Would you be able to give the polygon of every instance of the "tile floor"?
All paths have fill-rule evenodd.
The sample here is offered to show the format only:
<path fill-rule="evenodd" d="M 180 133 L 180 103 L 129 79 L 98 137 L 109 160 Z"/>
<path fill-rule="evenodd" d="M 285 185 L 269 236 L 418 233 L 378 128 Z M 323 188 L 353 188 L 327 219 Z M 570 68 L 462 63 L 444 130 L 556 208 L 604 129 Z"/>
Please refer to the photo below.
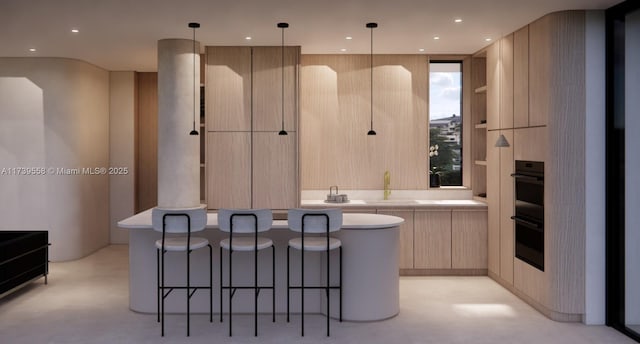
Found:
<path fill-rule="evenodd" d="M 112 245 L 104 248 L 89 256 L 76 261 L 51 264 L 51 273 L 48 286 L 40 280 L 0 300 L 0 344 L 75 343 L 302 343 L 389 343 L 400 344 L 423 343 L 534 343 L 538 344 L 569 343 L 634 343 L 630 339 L 610 328 L 603 326 L 588 326 L 578 323 L 560 323 L 549 320 L 487 277 L 403 277 L 400 282 L 401 310 L 399 315 L 386 321 L 368 323 L 332 322 L 332 337 L 325 337 L 325 318 L 319 315 L 306 317 L 305 338 L 299 336 L 299 320 L 296 316 L 287 324 L 283 315 L 278 315 L 275 323 L 270 322 L 269 316 L 260 316 L 259 337 L 252 337 L 253 317 L 248 315 L 234 316 L 234 337 L 227 337 L 227 324 L 209 323 L 207 315 L 193 315 L 191 337 L 185 337 L 185 316 L 171 315 L 167 317 L 166 335 L 162 339 L 155 315 L 134 313 L 128 309 L 128 247 L 124 245 Z"/>

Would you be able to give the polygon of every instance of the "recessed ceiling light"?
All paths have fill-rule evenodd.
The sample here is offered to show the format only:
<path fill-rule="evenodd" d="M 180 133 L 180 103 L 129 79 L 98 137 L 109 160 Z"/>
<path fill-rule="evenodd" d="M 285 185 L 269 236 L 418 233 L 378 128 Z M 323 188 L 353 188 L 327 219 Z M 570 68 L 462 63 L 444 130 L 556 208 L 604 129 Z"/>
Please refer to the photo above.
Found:
<path fill-rule="evenodd" d="M 71 29 L 71 32 L 74 33 L 79 33 L 79 29 Z"/>
<path fill-rule="evenodd" d="M 489 38 L 485 38 L 485 41 L 489 42 L 490 41 L 493 39 Z"/>
<path fill-rule="evenodd" d="M 250 40 L 253 38 L 251 36 L 247 36 L 246 35 L 245 40 Z"/>
<path fill-rule="evenodd" d="M 340 49 L 341 52 L 345 52 L 348 50 L 345 48 Z"/>
<path fill-rule="evenodd" d="M 32 52 L 36 52 L 36 48 L 29 48 L 29 51 Z"/>
<path fill-rule="evenodd" d="M 463 20 L 461 18 L 457 18 L 453 20 L 455 21 L 453 22 L 457 23 L 461 23 Z"/>
<path fill-rule="evenodd" d="M 350 36 L 346 36 L 345 39 L 347 40 L 351 40 L 354 38 Z"/>
<path fill-rule="evenodd" d="M 424 52 L 426 50 L 424 48 L 420 48 L 419 50 L 420 52 Z"/>
<path fill-rule="evenodd" d="M 433 38 L 434 40 L 438 40 L 441 38 L 438 36 L 434 36 Z"/>

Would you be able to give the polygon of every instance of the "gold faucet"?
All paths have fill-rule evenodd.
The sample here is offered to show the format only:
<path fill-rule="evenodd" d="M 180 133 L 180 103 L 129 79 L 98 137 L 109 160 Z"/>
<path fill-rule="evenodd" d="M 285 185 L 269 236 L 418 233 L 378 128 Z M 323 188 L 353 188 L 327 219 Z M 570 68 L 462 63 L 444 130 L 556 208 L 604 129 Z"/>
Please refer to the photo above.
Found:
<path fill-rule="evenodd" d="M 388 200 L 390 193 L 391 195 L 390 182 L 390 175 L 389 171 L 385 171 L 384 176 L 384 200 Z"/>

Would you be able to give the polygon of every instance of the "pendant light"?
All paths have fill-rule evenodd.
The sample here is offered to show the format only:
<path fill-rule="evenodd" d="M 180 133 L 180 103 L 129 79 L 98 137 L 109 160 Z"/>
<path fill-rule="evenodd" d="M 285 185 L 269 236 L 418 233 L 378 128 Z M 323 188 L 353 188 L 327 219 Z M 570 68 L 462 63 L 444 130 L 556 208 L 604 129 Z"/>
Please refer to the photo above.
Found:
<path fill-rule="evenodd" d="M 373 129 L 373 29 L 378 27 L 378 23 L 366 23 L 366 27 L 370 29 L 371 33 L 370 56 L 370 86 L 371 84 L 370 90 L 371 100 L 370 104 L 371 108 L 370 121 L 371 119 L 371 125 L 370 130 L 366 134 L 372 136 L 377 134 Z"/>
<path fill-rule="evenodd" d="M 283 22 L 277 24 L 277 27 L 282 29 L 281 58 L 281 94 L 282 100 L 281 98 L 282 124 L 281 131 L 277 134 L 283 136 L 289 135 L 285 130 L 284 123 L 284 111 L 285 113 L 284 106 L 285 106 L 284 101 L 284 71 L 285 67 L 284 40 L 284 29 L 290 27 L 288 23 Z"/>
<path fill-rule="evenodd" d="M 501 148 L 506 147 L 510 147 L 510 145 L 506 138 L 503 134 L 500 134 L 495 144 L 495 147 L 499 147 Z"/>
<path fill-rule="evenodd" d="M 200 27 L 200 23 L 193 22 L 188 24 L 188 27 L 193 29 L 193 110 L 193 128 L 189 135 L 198 136 L 199 134 L 195 127 L 196 105 L 196 87 L 195 83 L 196 75 L 196 49 L 195 30 Z M 200 109 L 199 105 L 197 108 Z"/>

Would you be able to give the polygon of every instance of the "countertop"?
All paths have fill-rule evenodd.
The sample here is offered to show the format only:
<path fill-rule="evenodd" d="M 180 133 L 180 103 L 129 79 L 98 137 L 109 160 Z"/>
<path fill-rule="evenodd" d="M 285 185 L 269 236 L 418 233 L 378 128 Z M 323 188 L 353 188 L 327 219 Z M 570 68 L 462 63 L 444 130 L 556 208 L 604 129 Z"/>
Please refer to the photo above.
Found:
<path fill-rule="evenodd" d="M 343 220 L 342 229 L 350 230 L 351 229 L 381 229 L 394 227 L 398 226 L 404 222 L 403 218 L 388 215 L 376 214 L 365 214 L 349 213 L 343 215 Z M 152 211 L 149 209 L 118 222 L 119 227 L 125 229 L 152 229 L 151 215 Z M 208 213 L 206 229 L 218 229 L 217 213 Z M 288 224 L 286 220 L 274 220 L 272 229 L 288 229 Z"/>
<path fill-rule="evenodd" d="M 398 199 L 392 199 L 390 200 L 351 200 L 347 203 L 327 203 L 322 200 L 301 200 L 301 207 L 316 208 L 338 207 L 343 208 L 371 208 L 375 209 L 382 208 L 405 208 L 428 209 L 432 208 L 441 209 L 469 209 L 469 208 L 481 210 L 488 208 L 486 203 L 474 200 L 420 200 Z"/>

